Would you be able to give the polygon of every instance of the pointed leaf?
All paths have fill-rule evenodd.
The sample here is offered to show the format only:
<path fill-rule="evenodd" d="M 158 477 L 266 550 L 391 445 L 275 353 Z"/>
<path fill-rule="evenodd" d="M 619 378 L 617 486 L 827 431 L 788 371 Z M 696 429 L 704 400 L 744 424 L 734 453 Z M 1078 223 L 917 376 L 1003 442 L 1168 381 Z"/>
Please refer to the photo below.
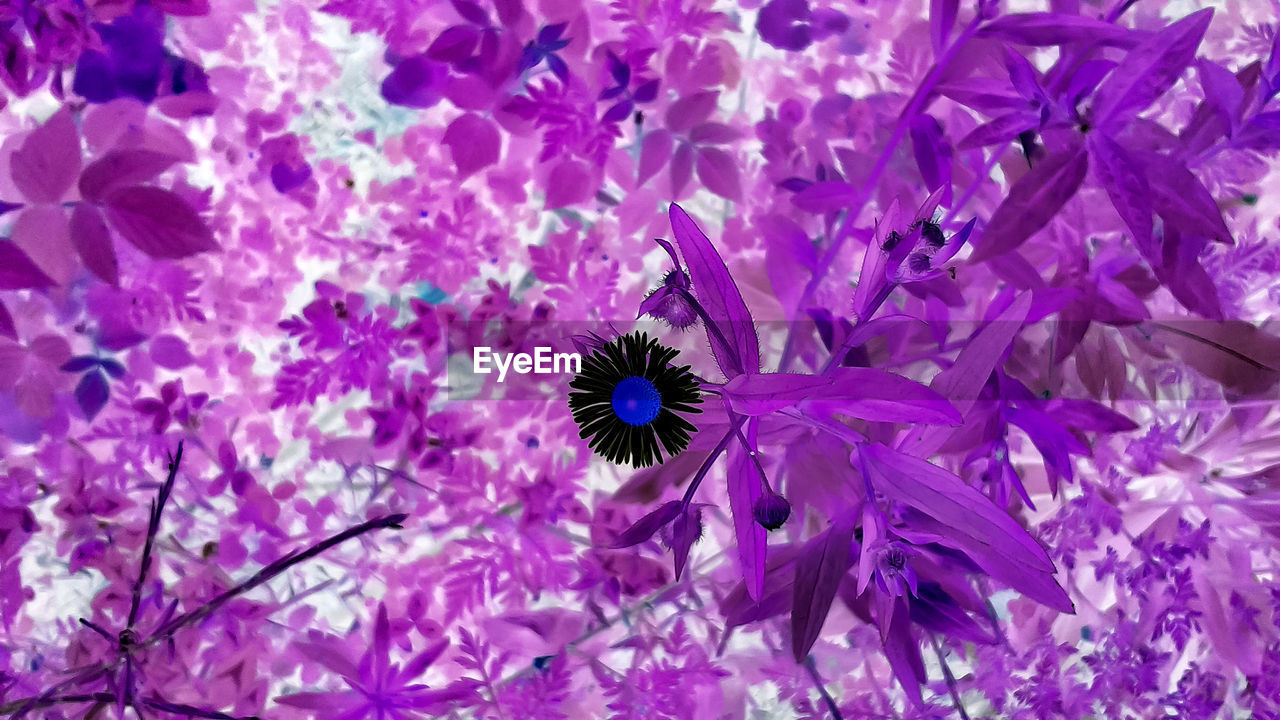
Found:
<path fill-rule="evenodd" d="M 0 336 L 5 336 L 17 341 L 16 327 L 12 316 L 3 302 L 4 301 L 0 301 Z M 2 276 L 3 272 L 0 272 L 0 276 Z"/>
<path fill-rule="evenodd" d="M 1051 46 L 1079 42 L 1090 44 L 1096 43 L 1116 47 L 1131 47 L 1137 43 L 1141 36 L 1123 27 L 1085 16 L 1043 12 L 1039 13 L 1013 13 L 1004 15 L 982 26 L 979 35 L 1021 44 L 1035 46 Z"/>
<path fill-rule="evenodd" d="M 668 109 L 666 115 L 666 127 L 670 132 L 680 134 L 707 120 L 715 110 L 719 95 L 718 91 L 702 91 L 682 98 L 673 103 Z"/>
<path fill-rule="evenodd" d="M 583 163 L 575 159 L 567 158 L 557 164 L 551 171 L 547 180 L 546 209 L 554 209 L 582 203 L 593 197 L 598 185 L 593 179 L 590 169 Z"/>
<path fill-rule="evenodd" d="M 762 597 L 768 531 L 754 520 L 753 508 L 763 493 L 762 483 L 757 470 L 741 442 L 733 444 L 729 452 L 728 465 L 728 493 L 736 537 L 738 554 L 746 587 L 751 598 L 758 600 Z"/>
<path fill-rule="evenodd" d="M 735 412 L 751 416 L 767 414 L 795 404 L 815 394 L 825 394 L 825 389 L 832 385 L 832 379 L 822 376 L 786 373 L 765 373 L 761 374 L 743 374 L 733 378 L 723 388 L 723 395 Z"/>
<path fill-rule="evenodd" d="M 1206 237 L 1219 242 L 1230 244 L 1233 240 L 1217 203 L 1207 188 L 1181 161 L 1158 154 L 1148 154 L 1138 158 L 1146 163 L 1146 173 L 1150 184 L 1154 209 L 1166 222 L 1185 234 Z"/>
<path fill-rule="evenodd" d="M 957 145 L 958 150 L 967 150 L 992 145 L 1012 142 L 1021 133 L 1036 128 L 1040 125 L 1039 117 L 1024 111 L 1016 111 L 995 118 L 988 122 L 977 127 L 964 137 Z"/>
<path fill-rule="evenodd" d="M 732 201 L 741 201 L 741 191 L 739 174 L 736 162 L 731 154 L 718 148 L 702 147 L 697 150 L 696 168 L 699 180 L 707 189 L 719 196 Z"/>
<path fill-rule="evenodd" d="M 1012 186 L 1008 195 L 992 215 L 971 258 L 975 262 L 988 259 L 1016 249 L 1031 236 L 1046 226 L 1058 212 L 1075 194 L 1085 177 L 1088 165 L 1088 157 L 1083 146 L 1079 145 L 1044 159 Z"/>
<path fill-rule="evenodd" d="M 663 168 L 671 157 L 673 142 L 673 137 L 671 133 L 665 130 L 656 130 L 646 134 L 642 142 L 638 168 L 637 186 L 641 186 L 650 178 Z"/>
<path fill-rule="evenodd" d="M 798 662 L 802 662 L 818 638 L 841 582 L 850 567 L 850 553 L 855 523 L 849 513 L 837 517 L 828 529 L 808 542 L 796 565 L 791 626 L 793 658 Z"/>
<path fill-rule="evenodd" d="M 793 196 L 792 203 L 805 212 L 824 213 L 839 210 L 852 205 L 857 199 L 857 191 L 853 186 L 845 182 L 833 181 L 813 183 Z"/>
<path fill-rule="evenodd" d="M 1198 76 L 1208 104 L 1221 119 L 1225 130 L 1233 136 L 1239 126 L 1240 110 L 1244 100 L 1244 90 L 1235 74 L 1221 65 L 1206 59 L 1200 59 L 1197 63 Z"/>
<path fill-rule="evenodd" d="M 54 284 L 53 280 L 46 275 L 28 256 L 24 251 L 12 242 L 0 240 L 0 290 L 13 290 L 34 288 L 39 289 L 48 287 Z"/>
<path fill-rule="evenodd" d="M 150 182 L 179 160 L 170 154 L 135 148 L 111 150 L 87 166 L 81 174 L 79 180 L 80 193 L 86 201 L 98 203 L 113 189 Z"/>
<path fill-rule="evenodd" d="M 81 167 L 81 144 L 80 137 L 70 110 L 64 108 L 56 113 L 43 125 L 30 133 L 19 148 L 14 152 L 10 164 L 10 170 L 13 182 L 27 200 L 40 203 L 53 203 L 59 201 L 75 181 Z"/>
<path fill-rule="evenodd" d="M 853 367 L 837 367 L 831 373 L 833 383 L 808 401 L 807 405 L 810 410 L 828 414 L 839 414 L 873 421 L 952 425 L 958 425 L 962 420 L 961 416 L 949 402 L 935 391 L 910 379 L 880 369 Z"/>
<path fill-rule="evenodd" d="M 1129 52 L 1114 71 L 1109 74 L 1096 93 L 1093 108 L 1094 122 L 1099 126 L 1122 124 L 1144 110 L 1173 86 L 1186 68 L 1193 61 L 1200 42 L 1213 16 L 1213 8 L 1205 8 L 1186 17 L 1152 36 Z"/>
<path fill-rule="evenodd" d="M 100 279 L 109 284 L 118 287 L 119 283 L 118 263 L 110 233 L 100 211 L 96 207 L 83 203 L 78 203 L 73 210 L 70 221 L 70 234 L 72 243 L 79 254 L 87 269 Z"/>
<path fill-rule="evenodd" d="M 959 0 L 931 0 L 929 13 L 930 37 L 935 57 L 940 56 L 948 41 L 957 19 Z"/>
<path fill-rule="evenodd" d="M 155 258 L 176 259 L 218 249 L 210 229 L 188 203 L 174 192 L 147 186 L 132 186 L 115 190 L 106 199 L 106 215 L 112 226 L 128 241 L 144 253 Z"/>
<path fill-rule="evenodd" d="M 708 330 L 711 346 L 717 362 L 727 377 L 731 378 L 739 374 L 758 371 L 760 363 L 758 343 L 754 323 L 737 286 L 719 254 L 708 238 L 681 207 L 673 202 L 670 207 L 670 217 L 674 234 L 693 283 L 693 292 L 707 314 L 731 347 L 725 347 L 719 336 Z"/>
<path fill-rule="evenodd" d="M 107 403 L 109 396 L 109 389 L 106 377 L 102 372 L 95 370 L 84 375 L 75 390 L 75 397 L 87 420 L 92 421 Z"/>
<path fill-rule="evenodd" d="M 695 157 L 694 146 L 681 142 L 672 156 L 670 166 L 670 182 L 672 195 L 677 198 L 686 186 L 692 174 Z"/>
<path fill-rule="evenodd" d="M 1119 144 L 1102 132 L 1093 132 L 1088 135 L 1088 146 L 1096 173 L 1118 213 L 1129 229 L 1137 246 L 1149 260 L 1155 253 L 1153 241 L 1153 216 L 1150 187 L 1142 169 Z"/>
<path fill-rule="evenodd" d="M 682 502 L 678 501 L 670 501 L 660 506 L 637 521 L 619 536 L 617 540 L 609 547 L 616 549 L 630 547 L 647 541 L 662 527 L 674 520 L 681 511 Z"/>
<path fill-rule="evenodd" d="M 894 600 L 897 605 L 883 641 L 885 654 L 897 680 L 916 708 L 923 707 L 922 686 L 926 683 L 927 679 L 918 643 L 910 631 L 910 611 L 904 598 L 898 598 Z"/>

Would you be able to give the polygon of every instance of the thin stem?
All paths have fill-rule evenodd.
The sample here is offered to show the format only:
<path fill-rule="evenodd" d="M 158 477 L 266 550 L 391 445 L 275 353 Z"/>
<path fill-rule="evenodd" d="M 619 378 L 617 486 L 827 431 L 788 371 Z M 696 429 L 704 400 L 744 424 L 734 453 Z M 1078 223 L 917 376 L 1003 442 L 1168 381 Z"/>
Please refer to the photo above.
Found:
<path fill-rule="evenodd" d="M 142 589 L 151 565 L 151 558 L 155 540 L 165 506 L 173 488 L 183 452 L 183 442 L 179 441 L 176 452 L 170 459 L 167 478 L 161 488 L 157 499 L 152 503 L 147 534 L 140 564 L 138 578 L 133 587 L 130 610 L 126 626 L 129 631 L 133 629 L 139 612 Z"/>
<path fill-rule="evenodd" d="M 839 710 L 838 706 L 826 689 L 823 681 L 817 671 L 812 655 L 807 655 L 804 665 L 812 679 L 816 688 L 827 706 L 834 720 L 843 720 L 842 714 Z"/>
<path fill-rule="evenodd" d="M 408 514 L 394 514 L 371 520 L 343 531 L 314 545 L 303 551 L 289 554 L 267 566 L 248 580 L 224 592 L 197 609 L 172 619 L 159 628 L 140 645 L 149 646 L 171 636 L 181 628 L 198 623 L 230 600 L 269 581 L 294 566 L 321 554 L 330 548 L 371 531 L 390 528 L 399 529 Z"/>
<path fill-rule="evenodd" d="M 940 664 L 943 674 L 955 707 L 959 715 L 962 720 L 970 720 L 959 694 L 957 684 L 946 660 L 942 649 L 936 638 L 930 634 L 930 641 Z"/>
<path fill-rule="evenodd" d="M 705 310 L 687 289 L 676 287 L 675 291 L 691 305 L 707 329 L 709 334 L 713 334 L 715 339 L 724 347 L 726 352 L 731 355 L 730 360 L 737 358 L 738 363 L 730 369 L 740 374 L 746 371 L 741 365 L 742 359 L 736 356 L 736 346 L 729 343 L 717 323 L 713 321 Z"/>

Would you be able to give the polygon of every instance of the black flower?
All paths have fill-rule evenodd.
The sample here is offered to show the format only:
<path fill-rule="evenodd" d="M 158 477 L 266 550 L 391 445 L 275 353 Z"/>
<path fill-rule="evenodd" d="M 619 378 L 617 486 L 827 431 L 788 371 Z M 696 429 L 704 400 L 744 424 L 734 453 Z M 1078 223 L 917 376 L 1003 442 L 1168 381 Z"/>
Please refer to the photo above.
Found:
<path fill-rule="evenodd" d="M 611 462 L 643 467 L 664 461 L 659 445 L 670 455 L 678 454 L 687 446 L 695 427 L 680 414 L 701 413 L 695 405 L 700 404 L 698 382 L 687 366 L 677 367 L 670 365 L 678 352 L 663 346 L 643 333 L 634 332 L 604 345 L 583 360 L 581 371 L 569 385 L 577 391 L 569 394 L 569 407 L 584 439 L 591 438 L 589 446 Z"/>

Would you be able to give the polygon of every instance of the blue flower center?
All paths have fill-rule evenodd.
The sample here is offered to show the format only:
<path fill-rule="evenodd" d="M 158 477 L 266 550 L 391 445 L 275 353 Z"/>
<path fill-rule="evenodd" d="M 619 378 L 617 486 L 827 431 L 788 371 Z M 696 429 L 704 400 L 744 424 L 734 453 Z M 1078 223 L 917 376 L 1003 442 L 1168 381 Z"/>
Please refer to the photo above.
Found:
<path fill-rule="evenodd" d="M 625 423 L 632 426 L 645 426 L 656 418 L 661 408 L 661 396 L 652 382 L 642 377 L 632 376 L 620 381 L 612 393 L 611 404 L 616 416 Z"/>

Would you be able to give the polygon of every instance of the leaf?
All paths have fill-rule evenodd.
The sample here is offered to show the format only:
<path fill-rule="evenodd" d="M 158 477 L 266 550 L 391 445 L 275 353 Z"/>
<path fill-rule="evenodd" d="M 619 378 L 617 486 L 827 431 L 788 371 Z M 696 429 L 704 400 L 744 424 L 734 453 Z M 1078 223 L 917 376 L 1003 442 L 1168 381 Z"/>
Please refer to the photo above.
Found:
<path fill-rule="evenodd" d="M 672 203 L 670 207 L 670 217 L 674 234 L 692 281 L 694 295 L 730 346 L 726 347 L 718 335 L 708 327 L 708 335 L 714 356 L 726 377 L 731 378 L 739 374 L 759 371 L 760 357 L 754 322 L 738 288 L 719 254 L 706 236 L 679 205 Z"/>
<path fill-rule="evenodd" d="M 199 215 L 176 193 L 158 188 L 145 186 L 132 186 L 115 190 L 106 199 L 106 217 L 118 233 L 141 251 L 154 258 L 176 259 L 218 249 L 211 232 Z"/>
<path fill-rule="evenodd" d="M 1214 320 L 1225 320 L 1217 288 L 1212 279 L 1199 262 L 1199 258 L 1207 242 L 1202 238 L 1184 235 L 1171 228 L 1167 227 L 1162 248 L 1162 257 L 1159 263 L 1154 265 L 1158 279 L 1167 286 L 1177 300 L 1185 307 L 1203 317 Z"/>
<path fill-rule="evenodd" d="M 1088 165 L 1088 156 L 1081 144 L 1068 150 L 1051 156 L 1042 160 L 1012 186 L 1008 195 L 993 214 L 970 260 L 975 263 L 1012 251 L 1045 226 L 1074 195 L 1084 180 Z"/>
<path fill-rule="evenodd" d="M 451 122 L 442 139 L 442 143 L 450 147 L 452 157 L 460 178 L 465 178 L 481 169 L 497 162 L 501 151 L 501 136 L 493 123 L 473 113 L 466 113 Z"/>
<path fill-rule="evenodd" d="M 1136 245 L 1148 260 L 1152 260 L 1156 252 L 1153 240 L 1153 213 L 1150 187 L 1141 168 L 1118 143 L 1102 132 L 1091 132 L 1087 141 L 1095 172 L 1121 218 L 1129 229 Z"/>
<path fill-rule="evenodd" d="M 75 397 L 87 420 L 92 421 L 105 406 L 109 398 L 109 389 L 106 377 L 102 372 L 96 370 L 84 375 L 75 390 Z"/>
<path fill-rule="evenodd" d="M 890 664 L 895 677 L 916 708 L 923 707 L 922 685 L 926 684 L 927 678 L 918 643 L 910 631 L 911 624 L 910 611 L 904 598 L 895 598 L 896 607 L 883 641 L 885 655 Z"/>
<path fill-rule="evenodd" d="M 64 209 L 58 205 L 41 204 L 28 207 L 19 215 L 12 228 L 11 238 L 43 272 L 59 285 L 70 284 L 78 268 L 68 226 L 68 220 Z"/>
<path fill-rule="evenodd" d="M 152 0 L 152 4 L 158 9 L 169 15 L 188 17 L 209 15 L 210 9 L 210 0 Z"/>
<path fill-rule="evenodd" d="M 988 574 L 1046 605 L 1064 612 L 1073 612 L 1074 608 L 1068 596 L 1051 580 L 1056 568 L 1044 549 L 1013 519 L 981 493 L 953 474 L 926 461 L 880 445 L 863 444 L 856 451 L 864 460 L 874 487 L 890 499 L 915 508 L 939 524 L 942 543 L 965 553 Z"/>
<path fill-rule="evenodd" d="M 69 225 L 71 241 L 88 270 L 100 279 L 115 287 L 119 286 L 118 262 L 111 236 L 101 212 L 94 206 L 79 202 L 73 209 Z"/>
<path fill-rule="evenodd" d="M 1096 43 L 1115 47 L 1131 47 L 1138 43 L 1140 36 L 1121 26 L 1084 16 L 1044 12 L 1040 13 L 1014 13 L 1004 15 L 984 25 L 979 31 L 978 35 L 1015 43 L 1034 46 L 1053 46 L 1079 42 L 1091 45 Z"/>
<path fill-rule="evenodd" d="M 930 30 L 930 37 L 935 57 L 939 57 L 946 46 L 956 21 L 958 10 L 959 0 L 930 0 L 929 20 Z"/>
<path fill-rule="evenodd" d="M 855 367 L 838 367 L 831 372 L 833 384 L 807 402 L 808 409 L 826 414 L 840 414 L 872 421 L 952 425 L 960 424 L 962 417 L 948 401 L 932 389 L 907 378 L 880 369 Z"/>
<path fill-rule="evenodd" d="M 731 154 L 718 148 L 702 147 L 697 150 L 696 168 L 699 179 L 706 188 L 720 197 L 737 202 L 741 201 L 741 191 L 739 174 L 736 162 Z"/>
<path fill-rule="evenodd" d="M 10 163 L 10 170 L 13 182 L 27 200 L 38 203 L 54 203 L 60 200 L 74 182 L 81 167 L 81 140 L 70 110 L 64 108 L 56 113 L 43 125 L 33 130 L 13 154 Z"/>
<path fill-rule="evenodd" d="M 0 290 L 41 289 L 54 285 L 54 281 L 35 265 L 24 251 L 11 242 L 5 241 L 0 241 Z"/>
<path fill-rule="evenodd" d="M 1199 59 L 1197 63 L 1198 76 L 1208 104 L 1222 121 L 1224 129 L 1231 137 L 1239 129 L 1240 110 L 1244 100 L 1244 90 L 1235 74 L 1221 65 L 1206 59 Z"/>
<path fill-rule="evenodd" d="M 0 300 L 0 336 L 5 336 L 17 341 L 17 333 L 13 318 L 4 303 Z M 0 271 L 0 277 L 4 273 Z"/>
<path fill-rule="evenodd" d="M 747 373 L 733 378 L 723 387 L 722 394 L 735 412 L 750 416 L 767 414 L 795 404 L 827 388 L 832 384 L 832 380 L 824 376 L 786 373 L 767 373 L 759 374 Z"/>
<path fill-rule="evenodd" d="M 668 109 L 666 115 L 666 128 L 673 133 L 680 134 L 707 120 L 716 108 L 719 91 L 701 91 L 682 98 L 673 103 Z"/>
<path fill-rule="evenodd" d="M 688 182 L 692 174 L 695 156 L 693 145 L 681 142 L 672 156 L 670 166 L 670 181 L 672 196 L 679 196 Z"/>
<path fill-rule="evenodd" d="M 795 662 L 802 662 L 818 638 L 841 582 L 850 567 L 851 548 L 855 523 L 849 512 L 836 517 L 831 527 L 808 542 L 796 564 L 793 603 L 791 618 L 792 651 Z"/>
<path fill-rule="evenodd" d="M 962 150 L 968 150 L 991 145 L 1011 142 L 1021 133 L 1036 128 L 1041 124 L 1039 118 L 1029 113 L 1022 111 L 1014 111 L 997 117 L 988 122 L 978 126 L 958 142 L 957 149 Z"/>
<path fill-rule="evenodd" d="M 149 348 L 150 357 L 158 366 L 172 370 L 179 370 L 192 364 L 196 361 L 188 349 L 186 342 L 176 336 L 167 334 L 155 336 L 151 341 Z"/>
<path fill-rule="evenodd" d="M 567 158 L 558 163 L 549 173 L 546 186 L 546 209 L 554 209 L 582 203 L 593 197 L 597 188 L 592 178 L 590 170 L 585 164 L 577 160 Z"/>
<path fill-rule="evenodd" d="M 1151 338 L 1164 344 L 1179 358 L 1200 373 L 1233 391 L 1248 395 L 1256 395 L 1266 392 L 1280 380 L 1280 338 L 1242 320 L 1212 321 L 1192 321 L 1181 319 L 1154 323 Z"/>
<path fill-rule="evenodd" d="M 665 130 L 656 130 L 646 134 L 641 144 L 637 181 L 637 187 L 641 186 L 650 178 L 663 168 L 670 159 L 673 143 L 673 137 L 671 133 Z"/>
<path fill-rule="evenodd" d="M 456 25 L 447 28 L 441 32 L 428 48 L 426 54 L 430 59 L 442 62 L 457 63 L 472 57 L 474 50 L 480 39 L 480 32 L 474 25 Z"/>
<path fill-rule="evenodd" d="M 1131 50 L 1097 90 L 1092 108 L 1095 124 L 1101 127 L 1124 123 L 1144 110 L 1173 86 L 1187 66 L 1193 62 L 1199 44 L 1213 16 L 1213 8 L 1205 8 L 1186 17 L 1152 36 Z"/>
<path fill-rule="evenodd" d="M 1146 164 L 1146 172 L 1152 192 L 1153 207 L 1168 224 L 1189 235 L 1197 235 L 1228 244 L 1233 242 L 1230 231 L 1213 196 L 1203 184 L 1186 166 L 1182 161 L 1152 153 L 1137 158 Z"/>
<path fill-rule="evenodd" d="M 109 192 L 116 188 L 150 182 L 179 160 L 170 154 L 142 149 L 111 150 L 87 166 L 79 176 L 79 191 L 86 201 L 97 203 Z"/>
<path fill-rule="evenodd" d="M 670 501 L 660 506 L 637 521 L 624 531 L 610 547 L 616 549 L 630 547 L 647 541 L 662 527 L 674 520 L 680 514 L 682 505 L 681 501 Z"/>
<path fill-rule="evenodd" d="M 814 183 L 797 193 L 792 199 L 793 204 L 802 210 L 814 213 L 823 213 L 835 211 L 851 206 L 857 199 L 857 191 L 853 186 L 844 182 L 832 181 Z"/>
<path fill-rule="evenodd" d="M 98 358 L 90 355 L 76 356 L 67 361 L 60 366 L 59 370 L 70 373 L 80 373 L 98 366 L 99 362 Z"/>

